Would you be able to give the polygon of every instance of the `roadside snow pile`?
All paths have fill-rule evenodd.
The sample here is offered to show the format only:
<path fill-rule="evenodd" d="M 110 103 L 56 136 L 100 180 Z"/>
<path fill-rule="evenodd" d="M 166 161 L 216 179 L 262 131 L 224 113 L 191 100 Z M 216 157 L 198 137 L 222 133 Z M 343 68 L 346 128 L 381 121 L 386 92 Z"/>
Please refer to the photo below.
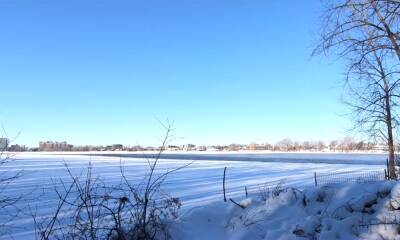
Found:
<path fill-rule="evenodd" d="M 269 240 L 288 239 L 380 239 L 400 239 L 400 183 L 392 182 L 380 182 L 380 183 L 336 185 L 327 186 L 316 188 L 309 188 L 302 191 L 292 188 L 283 189 L 276 194 L 267 194 L 271 197 L 264 200 L 256 195 L 238 202 L 243 208 L 231 202 L 221 202 L 201 207 L 194 208 L 182 216 L 179 221 L 172 226 L 172 239 L 230 239 L 234 240 L 245 239 L 265 239 Z"/>

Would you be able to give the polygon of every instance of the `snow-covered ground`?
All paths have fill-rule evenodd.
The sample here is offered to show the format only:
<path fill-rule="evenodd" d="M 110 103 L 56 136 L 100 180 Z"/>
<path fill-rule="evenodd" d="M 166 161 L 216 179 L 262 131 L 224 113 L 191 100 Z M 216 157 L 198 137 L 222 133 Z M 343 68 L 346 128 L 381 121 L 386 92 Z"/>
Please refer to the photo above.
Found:
<path fill-rule="evenodd" d="M 382 170 L 385 166 L 385 156 L 377 154 L 263 154 L 178 154 L 165 154 L 158 167 L 158 171 L 162 172 L 178 167 L 195 160 L 191 165 L 169 176 L 163 189 L 175 197 L 179 197 L 182 201 L 182 215 L 187 216 L 195 209 L 204 208 L 206 204 L 211 207 L 223 201 L 222 188 L 222 178 L 224 166 L 228 167 L 226 182 L 228 196 L 240 200 L 244 195 L 244 186 L 251 186 L 255 184 L 286 179 L 287 186 L 293 186 L 303 188 L 314 185 L 314 171 L 321 174 L 345 171 L 359 171 Z M 23 210 L 19 217 L 11 224 L 18 227 L 10 229 L 10 235 L 4 236 L 3 239 L 8 239 L 12 236 L 16 239 L 34 239 L 33 221 L 27 206 L 29 204 L 30 209 L 36 209 L 38 215 L 43 216 L 51 213 L 56 203 L 54 192 L 49 190 L 53 185 L 52 179 L 60 178 L 68 180 L 63 164 L 64 160 L 75 174 L 79 174 L 87 165 L 90 160 L 93 165 L 93 174 L 100 177 L 110 185 L 117 184 L 120 180 L 120 160 L 122 160 L 128 178 L 133 182 L 141 181 L 148 167 L 147 160 L 143 159 L 141 155 L 126 155 L 122 158 L 116 155 L 101 156 L 71 154 L 67 155 L 23 153 L 15 155 L 14 161 L 2 167 L 0 171 L 10 173 L 23 170 L 23 175 L 8 187 L 5 193 L 18 195 L 23 194 L 25 198 L 17 204 Z M 234 235 L 239 239 L 249 239 Z M 175 236 L 184 236 L 182 232 Z"/>
<path fill-rule="evenodd" d="M 347 240 L 351 239 L 364 240 L 393 240 L 400 239 L 399 227 L 400 223 L 400 184 L 395 182 L 378 182 L 374 183 L 354 184 L 339 184 L 301 190 L 293 188 L 283 189 L 265 200 L 256 197 L 244 199 L 239 203 L 243 208 L 232 203 L 217 202 L 204 206 L 192 208 L 181 217 L 176 224 L 172 225 L 172 235 L 174 239 L 210 240 L 229 239 L 274 240 L 301 239 L 319 239 L 323 240 L 338 239 Z"/>

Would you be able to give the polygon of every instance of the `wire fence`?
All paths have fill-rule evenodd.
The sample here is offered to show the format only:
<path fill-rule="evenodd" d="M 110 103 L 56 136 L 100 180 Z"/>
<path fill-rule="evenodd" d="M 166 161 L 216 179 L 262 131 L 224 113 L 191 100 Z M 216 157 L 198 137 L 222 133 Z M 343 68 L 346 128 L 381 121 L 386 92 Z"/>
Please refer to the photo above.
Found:
<path fill-rule="evenodd" d="M 314 173 L 315 186 L 324 185 L 334 184 L 347 183 L 365 183 L 383 181 L 387 179 L 387 174 L 385 169 L 381 170 L 367 171 L 352 171 L 338 172 L 326 174 L 322 174 Z"/>
<path fill-rule="evenodd" d="M 286 186 L 287 184 L 287 179 L 285 178 L 282 179 L 273 181 L 271 181 L 258 184 L 255 184 L 248 186 L 245 187 L 245 191 L 250 194 L 251 193 L 256 193 L 268 191 Z"/>
<path fill-rule="evenodd" d="M 315 186 L 322 186 L 334 184 L 350 183 L 354 183 L 358 184 L 363 183 L 367 183 L 383 181 L 388 179 L 386 168 L 381 170 L 361 171 L 345 171 L 337 172 L 326 174 L 319 174 L 316 172 L 314 172 L 314 180 Z M 240 187 L 237 186 L 233 188 L 228 187 L 227 192 L 228 197 L 231 196 L 235 196 L 245 194 L 246 196 L 251 195 L 255 195 L 259 196 L 264 199 L 268 199 L 269 197 L 279 195 L 280 192 L 284 191 L 293 185 L 301 188 L 307 186 L 298 186 L 285 177 L 281 179 L 272 181 L 267 181 L 263 183 L 248 185 Z M 310 173 L 310 178 L 312 177 L 312 173 Z"/>
<path fill-rule="evenodd" d="M 224 195 L 224 199 L 229 200 L 233 198 L 234 200 L 238 197 L 252 197 L 256 196 L 261 198 L 265 200 L 269 198 L 274 196 L 278 196 L 281 192 L 287 190 L 289 185 L 286 178 L 281 178 L 283 179 L 261 183 L 242 186 L 230 187 L 226 188 L 226 192 Z M 225 196 L 226 193 L 226 198 Z"/>

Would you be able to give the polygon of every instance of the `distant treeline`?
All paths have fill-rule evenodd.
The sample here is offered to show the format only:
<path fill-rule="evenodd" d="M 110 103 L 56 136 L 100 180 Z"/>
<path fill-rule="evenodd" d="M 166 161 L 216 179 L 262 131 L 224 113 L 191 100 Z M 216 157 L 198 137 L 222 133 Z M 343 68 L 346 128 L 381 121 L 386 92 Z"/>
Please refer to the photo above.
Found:
<path fill-rule="evenodd" d="M 267 143 L 234 144 L 226 145 L 196 145 L 192 144 L 176 145 L 171 145 L 165 146 L 165 150 L 170 151 L 277 151 L 286 152 L 315 151 L 352 152 L 350 151 L 385 151 L 386 147 L 385 144 L 362 141 L 358 141 L 350 137 L 337 140 L 333 140 L 328 143 L 321 141 L 305 141 L 301 142 L 291 140 L 290 138 L 286 138 L 273 144 Z M 160 150 L 160 147 L 143 147 L 139 145 L 133 146 L 125 146 L 121 144 L 115 144 L 107 146 L 92 146 L 88 145 L 84 146 L 76 146 L 66 143 L 48 142 L 44 143 L 42 142 L 39 148 L 28 148 L 24 146 L 14 145 L 9 146 L 7 150 L 16 152 L 29 151 L 100 151 L 156 151 Z M 396 149 L 400 149 L 399 144 Z"/>

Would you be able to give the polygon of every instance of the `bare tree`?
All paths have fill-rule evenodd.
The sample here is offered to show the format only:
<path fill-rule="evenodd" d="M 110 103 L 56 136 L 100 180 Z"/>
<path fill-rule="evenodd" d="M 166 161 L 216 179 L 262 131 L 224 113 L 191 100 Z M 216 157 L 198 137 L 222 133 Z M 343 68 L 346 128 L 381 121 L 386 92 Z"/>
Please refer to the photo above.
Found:
<path fill-rule="evenodd" d="M 286 138 L 276 143 L 275 146 L 281 151 L 287 151 L 285 152 L 291 151 L 293 150 L 294 144 L 292 140 L 288 138 Z"/>
<path fill-rule="evenodd" d="M 344 58 L 348 63 L 345 76 L 347 93 L 351 100 L 346 101 L 351 107 L 357 128 L 372 137 L 383 139 L 388 146 L 389 160 L 389 178 L 396 178 L 393 129 L 397 126 L 396 115 L 394 111 L 398 101 L 399 78 L 397 69 L 400 62 L 400 2 L 395 0 L 343 0 L 341 1 L 326 1 L 325 10 L 322 16 L 322 32 L 319 44 L 312 54 L 333 52 L 340 57 Z"/>
<path fill-rule="evenodd" d="M 400 61 L 400 2 L 397 0 L 339 0 L 337 1 L 325 0 L 324 5 L 325 9 L 322 15 L 322 28 L 320 42 L 312 54 L 326 53 L 335 50 L 338 55 L 343 57 L 352 56 L 356 56 L 360 60 L 372 52 L 377 50 L 381 50 L 392 53 L 397 60 Z"/>
<path fill-rule="evenodd" d="M 21 210 L 17 207 L 17 203 L 23 196 L 18 194 L 12 193 L 8 191 L 10 185 L 20 177 L 22 173 L 22 170 L 15 172 L 14 171 L 2 170 L 0 173 L 0 237 L 4 235 L 8 234 L 9 227 L 13 227 L 9 223 L 16 218 Z M 2 128 L 2 134 L 0 138 L 4 141 L 0 147 L 0 170 L 4 168 L 13 161 L 13 155 L 7 152 L 7 148 L 10 143 L 9 138 L 3 126 Z"/>
<path fill-rule="evenodd" d="M 356 129 L 366 133 L 376 141 L 383 142 L 387 144 L 389 155 L 389 160 L 390 166 L 389 173 L 391 178 L 396 178 L 395 167 L 394 130 L 398 125 L 398 115 L 397 111 L 398 106 L 399 86 L 399 77 L 398 66 L 386 58 L 387 52 L 378 50 L 369 55 L 364 57 L 362 61 L 353 64 L 349 70 L 347 77 L 347 89 L 350 96 L 350 100 L 345 102 L 352 108 L 352 116 L 355 122 Z"/>

